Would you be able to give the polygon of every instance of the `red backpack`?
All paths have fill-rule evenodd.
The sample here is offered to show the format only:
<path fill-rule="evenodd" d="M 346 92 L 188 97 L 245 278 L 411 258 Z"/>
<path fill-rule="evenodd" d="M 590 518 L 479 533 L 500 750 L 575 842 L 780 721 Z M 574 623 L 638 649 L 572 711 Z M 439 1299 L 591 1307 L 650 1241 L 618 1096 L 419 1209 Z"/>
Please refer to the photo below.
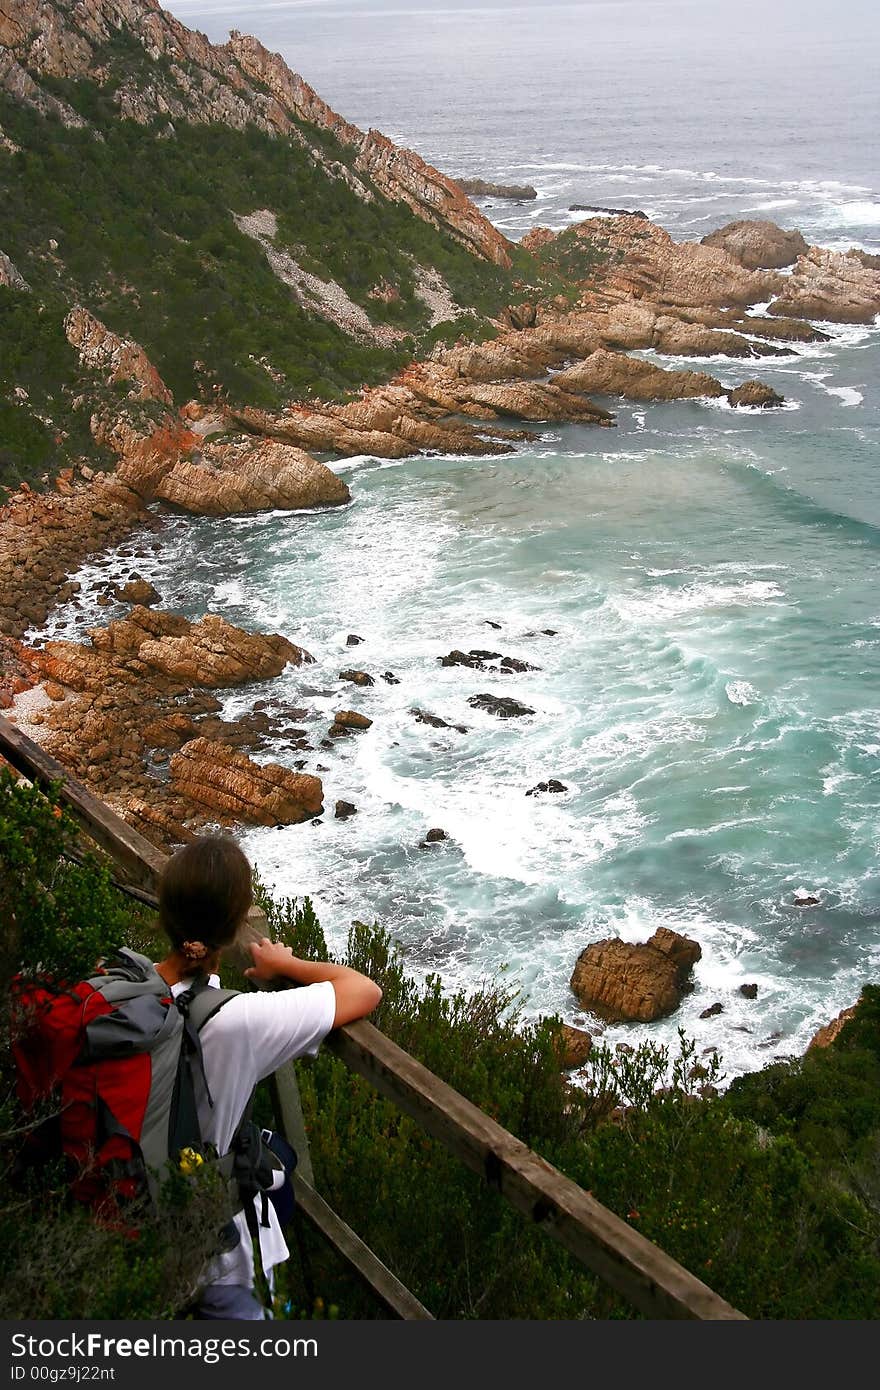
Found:
<path fill-rule="evenodd" d="M 202 1093 L 210 1100 L 202 1064 L 199 1030 L 237 991 L 213 989 L 201 980 L 176 998 L 147 957 L 124 949 L 92 977 L 66 989 L 18 980 L 14 989 L 13 1044 L 19 1100 L 30 1115 L 48 1104 L 51 1116 L 37 1124 L 23 1156 L 23 1167 L 62 1154 L 68 1164 L 71 1193 L 103 1219 L 117 1223 L 133 1199 L 156 1195 L 159 1186 L 172 1170 L 191 1172 L 211 1155 L 201 1136 L 196 1105 Z"/>

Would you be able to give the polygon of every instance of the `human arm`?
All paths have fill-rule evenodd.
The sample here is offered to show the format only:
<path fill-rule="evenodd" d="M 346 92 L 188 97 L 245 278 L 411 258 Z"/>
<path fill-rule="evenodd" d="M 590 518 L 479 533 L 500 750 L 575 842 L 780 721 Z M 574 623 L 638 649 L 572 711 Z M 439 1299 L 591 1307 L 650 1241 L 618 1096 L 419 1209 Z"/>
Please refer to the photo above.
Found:
<path fill-rule="evenodd" d="M 365 1017 L 377 1007 L 382 997 L 382 992 L 379 986 L 367 976 L 349 967 L 334 963 L 304 960 L 295 956 L 290 947 L 263 938 L 249 944 L 254 964 L 244 972 L 249 979 L 267 982 L 281 978 L 303 985 L 327 982 L 332 983 L 336 1001 L 333 1028 Z"/>

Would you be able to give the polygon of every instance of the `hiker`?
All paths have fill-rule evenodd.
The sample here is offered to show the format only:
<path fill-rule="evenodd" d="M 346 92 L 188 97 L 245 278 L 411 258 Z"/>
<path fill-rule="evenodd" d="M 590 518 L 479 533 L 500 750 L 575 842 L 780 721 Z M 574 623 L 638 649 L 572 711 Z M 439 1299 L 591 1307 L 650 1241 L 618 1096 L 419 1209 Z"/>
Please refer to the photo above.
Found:
<path fill-rule="evenodd" d="M 380 1003 L 381 989 L 366 976 L 346 966 L 298 959 L 288 947 L 265 938 L 249 945 L 253 963 L 244 973 L 254 981 L 289 980 L 305 988 L 248 991 L 228 998 L 199 1028 L 206 1093 L 196 1097 L 202 1138 L 214 1145 L 221 1155 L 228 1152 L 256 1083 L 293 1058 L 314 1054 L 331 1029 L 367 1016 Z M 215 835 L 198 838 L 174 855 L 165 866 L 159 886 L 159 917 L 172 949 L 155 967 L 176 997 L 197 983 L 219 988 L 218 966 L 222 951 L 233 944 L 252 903 L 252 871 L 245 856 L 231 837 Z M 271 1270 L 290 1254 L 273 1204 L 263 1200 L 259 1222 L 242 1210 L 234 1219 L 238 1243 L 211 1261 L 198 1296 L 197 1318 L 257 1320 L 270 1315 L 256 1292 L 255 1235 L 263 1271 L 271 1285 Z"/>

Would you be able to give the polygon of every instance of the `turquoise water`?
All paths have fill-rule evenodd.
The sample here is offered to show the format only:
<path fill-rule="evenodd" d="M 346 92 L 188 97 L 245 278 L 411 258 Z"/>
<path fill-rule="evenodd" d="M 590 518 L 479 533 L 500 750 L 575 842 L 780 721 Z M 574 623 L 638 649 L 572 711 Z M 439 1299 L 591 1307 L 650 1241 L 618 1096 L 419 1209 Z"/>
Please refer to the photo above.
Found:
<path fill-rule="evenodd" d="M 877 332 L 844 328 L 819 359 L 773 365 L 771 381 L 787 375 L 791 409 L 770 417 L 697 403 L 621 409 L 616 431 L 569 427 L 544 431 L 531 445 L 500 459 L 423 458 L 391 463 L 362 459 L 337 466 L 352 486 L 353 503 L 341 511 L 220 521 L 169 520 L 158 553 L 143 547 L 115 563 L 150 575 L 169 603 L 194 616 L 209 608 L 241 624 L 288 633 L 314 653 L 318 664 L 228 699 L 231 714 L 268 697 L 317 710 L 316 742 L 338 708 L 357 708 L 375 720 L 370 732 L 306 756 L 309 771 L 321 766 L 329 812 L 320 825 L 249 832 L 244 842 L 268 878 L 287 893 L 311 894 L 336 945 L 354 917 L 381 919 L 404 945 L 415 971 L 439 970 L 452 984 L 505 976 L 523 989 L 528 1010 L 579 1014 L 566 982 L 580 948 L 609 933 L 642 940 L 660 923 L 694 936 L 704 949 L 695 989 L 674 1018 L 646 1029 L 609 1027 L 610 1037 L 671 1037 L 680 1023 L 704 1045 L 719 1044 L 731 1072 L 796 1049 L 878 969 L 880 883 L 875 865 L 880 794 L 880 708 L 876 680 L 880 625 L 880 494 L 876 470 L 877 411 L 827 394 L 829 362 L 836 390 L 859 395 Z M 505 677 L 438 664 L 449 649 L 476 647 L 521 657 L 541 670 Z M 536 713 L 502 722 L 467 705 L 469 695 L 512 694 Z M 380 677 L 370 690 L 340 683 L 337 673 L 353 664 Z M 413 706 L 469 730 L 436 730 L 413 720 Z M 434 824 L 448 830 L 452 842 L 423 851 L 418 843 Z M 354 801 L 359 814 L 343 824 L 331 816 L 336 798 Z M 555 776 L 566 793 L 527 797 L 529 789 Z M 821 899 L 810 909 L 793 905 L 802 887 Z M 718 998 L 726 1012 L 707 1022 L 697 1016 Z M 737 985 L 758 982 L 758 1001 L 741 1000 Z M 280 744 L 271 755 L 290 764 L 302 754 Z M 348 649 L 349 632 L 366 640 Z"/>
<path fill-rule="evenodd" d="M 581 1017 L 567 982 L 579 950 L 610 932 L 641 941 L 661 923 L 694 936 L 703 947 L 694 990 L 673 1018 L 645 1028 L 613 1025 L 609 1039 L 674 1038 L 676 1027 L 721 1050 L 729 1074 L 802 1049 L 815 1029 L 851 1001 L 880 965 L 880 882 L 877 865 L 880 788 L 880 470 L 880 330 L 832 327 L 833 341 L 748 367 L 718 358 L 695 364 L 733 384 L 757 374 L 786 395 L 787 409 L 765 415 L 696 402 L 619 408 L 617 429 L 547 428 L 507 458 L 343 462 L 354 502 L 339 512 L 218 521 L 168 520 L 157 552 L 146 537 L 108 567 L 148 574 L 170 604 L 193 616 L 209 608 L 245 625 L 284 632 L 313 651 L 318 664 L 228 700 L 230 713 L 269 697 L 317 711 L 320 738 L 337 708 L 359 708 L 375 721 L 367 733 L 306 755 L 309 770 L 321 769 L 329 813 L 319 825 L 249 832 L 244 842 L 267 878 L 287 893 L 312 895 L 336 947 L 353 918 L 380 919 L 402 943 L 415 972 L 438 970 L 451 985 L 505 977 L 521 987 L 527 1010 Z M 564 5 L 216 4 L 179 0 L 175 12 L 221 39 L 230 24 L 259 33 L 352 120 L 381 127 L 454 173 L 530 179 L 540 190 L 537 204 L 485 204 L 488 213 L 514 237 L 536 222 L 567 226 L 573 200 L 642 207 L 680 237 L 699 236 L 733 216 L 772 216 L 824 245 L 880 247 L 875 7 L 804 3 L 742 8 L 732 32 L 728 6 L 630 3 Z M 485 648 L 523 658 L 541 670 L 507 677 L 438 664 L 451 648 Z M 481 692 L 514 695 L 536 713 L 503 723 L 466 703 Z M 351 664 L 400 681 L 360 691 L 337 678 Z M 55 620 L 64 632 L 113 616 L 113 610 L 79 608 Z M 415 722 L 413 706 L 468 727 L 464 734 Z M 337 797 L 356 802 L 359 814 L 343 824 L 331 815 Z M 445 827 L 451 842 L 420 850 L 429 826 Z M 566 793 L 527 797 L 528 789 L 557 777 Z M 291 764 L 303 755 L 280 744 L 270 756 Z M 704 1022 L 699 1012 L 719 999 L 725 1013 Z M 795 906 L 799 888 L 820 898 L 816 907 Z M 738 995 L 743 981 L 759 984 L 755 1002 Z"/>

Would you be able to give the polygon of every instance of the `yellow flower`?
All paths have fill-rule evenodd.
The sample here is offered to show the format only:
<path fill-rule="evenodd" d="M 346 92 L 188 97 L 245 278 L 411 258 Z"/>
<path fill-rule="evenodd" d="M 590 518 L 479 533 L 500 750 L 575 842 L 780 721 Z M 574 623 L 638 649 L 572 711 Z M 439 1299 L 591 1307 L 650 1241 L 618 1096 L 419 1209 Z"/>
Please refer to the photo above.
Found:
<path fill-rule="evenodd" d="M 187 1176 L 191 1176 L 204 1164 L 204 1159 L 202 1155 L 191 1147 L 185 1147 L 180 1151 L 179 1160 L 179 1166 L 181 1173 Z"/>

